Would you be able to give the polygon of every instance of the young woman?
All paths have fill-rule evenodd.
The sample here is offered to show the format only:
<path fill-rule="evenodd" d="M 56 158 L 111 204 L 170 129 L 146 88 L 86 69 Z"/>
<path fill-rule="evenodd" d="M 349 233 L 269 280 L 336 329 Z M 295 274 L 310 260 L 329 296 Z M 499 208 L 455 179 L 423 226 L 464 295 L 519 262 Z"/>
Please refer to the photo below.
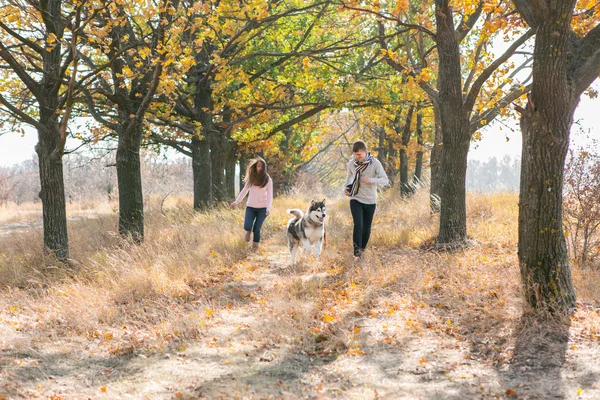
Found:
<path fill-rule="evenodd" d="M 267 172 L 267 164 L 261 157 L 255 159 L 248 165 L 245 178 L 245 186 L 240 192 L 236 200 L 230 205 L 231 209 L 238 205 L 244 198 L 249 193 L 245 215 L 244 225 L 245 235 L 245 240 L 249 243 L 251 236 L 253 232 L 253 242 L 252 246 L 253 250 L 258 250 L 260 239 L 260 231 L 263 223 L 270 212 L 273 200 L 273 182 Z"/>

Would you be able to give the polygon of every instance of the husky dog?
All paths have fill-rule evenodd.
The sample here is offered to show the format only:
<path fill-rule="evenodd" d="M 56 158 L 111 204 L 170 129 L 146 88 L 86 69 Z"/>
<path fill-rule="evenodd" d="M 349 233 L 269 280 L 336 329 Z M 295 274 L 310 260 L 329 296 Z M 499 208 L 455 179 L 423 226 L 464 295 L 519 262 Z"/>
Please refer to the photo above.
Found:
<path fill-rule="evenodd" d="M 291 263 L 295 264 L 298 251 L 301 243 L 309 253 L 314 245 L 314 256 L 319 257 L 326 237 L 325 232 L 325 226 L 326 208 L 325 199 L 320 202 L 312 200 L 305 215 L 300 209 L 292 209 L 287 211 L 295 217 L 289 220 L 287 230 L 287 240 L 291 255 Z"/>

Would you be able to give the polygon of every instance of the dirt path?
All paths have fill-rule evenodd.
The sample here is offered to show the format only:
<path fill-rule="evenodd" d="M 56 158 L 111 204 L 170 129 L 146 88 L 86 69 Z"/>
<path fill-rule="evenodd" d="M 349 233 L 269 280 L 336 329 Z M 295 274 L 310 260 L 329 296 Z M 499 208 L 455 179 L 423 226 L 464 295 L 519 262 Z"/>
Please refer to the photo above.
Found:
<path fill-rule="evenodd" d="M 361 311 L 364 304 L 350 304 L 343 323 L 355 327 L 352 336 L 334 335 L 341 343 L 320 343 L 318 334 L 299 338 L 286 330 L 286 316 L 268 314 L 269 301 L 282 297 L 273 295 L 294 287 L 323 287 L 334 274 L 310 258 L 294 268 L 288 265 L 288 256 L 276 237 L 266 243 L 261 251 L 234 268 L 252 272 L 254 280 L 233 280 L 218 287 L 219 299 L 230 299 L 232 307 L 220 307 L 204 328 L 200 339 L 159 354 L 136 353 L 120 356 L 97 352 L 92 342 L 82 338 L 39 338 L 20 330 L 17 318 L 4 317 L 0 323 L 0 398 L 176 399 L 181 398 L 405 398 L 412 399 L 521 398 L 525 399 L 600 398 L 600 346 L 592 346 L 572 332 L 549 338 L 547 332 L 535 331 L 528 338 L 504 345 L 512 359 L 501 363 L 490 357 L 496 339 L 472 344 L 451 333 L 412 329 L 409 322 L 390 324 L 392 313 Z M 504 327 L 517 331 L 528 326 Z"/>

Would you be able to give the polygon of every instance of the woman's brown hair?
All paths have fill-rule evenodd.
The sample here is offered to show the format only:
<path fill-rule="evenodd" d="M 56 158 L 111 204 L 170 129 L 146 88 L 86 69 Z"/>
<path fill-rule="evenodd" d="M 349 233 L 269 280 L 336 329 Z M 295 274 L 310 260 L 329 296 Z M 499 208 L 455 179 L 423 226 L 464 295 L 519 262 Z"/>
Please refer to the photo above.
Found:
<path fill-rule="evenodd" d="M 267 165 L 264 159 L 258 157 L 251 161 L 246 170 L 245 183 L 262 188 L 262 187 L 266 186 L 270 178 L 267 172 Z M 259 173 L 257 167 L 260 162 L 263 167 L 263 171 Z"/>

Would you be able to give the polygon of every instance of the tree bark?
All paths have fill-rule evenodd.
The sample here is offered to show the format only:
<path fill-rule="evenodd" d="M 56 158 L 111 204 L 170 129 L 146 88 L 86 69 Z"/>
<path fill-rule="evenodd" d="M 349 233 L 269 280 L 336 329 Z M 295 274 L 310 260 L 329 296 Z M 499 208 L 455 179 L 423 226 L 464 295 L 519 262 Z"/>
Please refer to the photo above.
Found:
<path fill-rule="evenodd" d="M 246 169 L 248 164 L 248 160 L 246 155 L 242 153 L 240 156 L 238 163 L 239 163 L 239 187 L 240 191 L 242 190 L 245 184 L 245 179 Z"/>
<path fill-rule="evenodd" d="M 212 112 L 213 108 L 213 104 L 211 84 L 211 79 L 206 79 L 205 75 L 210 66 L 210 60 L 209 56 L 212 51 L 212 46 L 207 44 L 195 56 L 196 65 L 193 71 L 196 82 L 194 101 L 194 109 L 196 116 L 202 127 L 201 136 L 195 135 L 191 139 L 192 149 L 192 158 L 194 202 L 194 209 L 199 210 L 212 206 L 214 199 L 213 178 L 214 180 L 212 158 L 213 158 L 211 142 L 215 132 Z"/>
<path fill-rule="evenodd" d="M 451 8 L 446 1 L 441 8 L 437 2 L 436 13 L 437 38 L 439 65 L 438 81 L 439 87 L 439 107 L 443 141 L 441 164 L 442 179 L 440 197 L 441 201 L 440 224 L 438 243 L 443 244 L 463 241 L 467 239 L 466 213 L 466 190 L 465 183 L 466 179 L 467 157 L 471 137 L 469 115 L 463 104 L 461 65 L 459 42 L 454 28 L 453 15 Z"/>
<path fill-rule="evenodd" d="M 237 161 L 237 155 L 235 150 L 232 146 L 227 157 L 226 162 L 225 170 L 226 180 L 226 196 L 229 201 L 235 199 L 235 169 Z"/>
<path fill-rule="evenodd" d="M 39 122 L 45 129 L 38 128 L 38 143 L 35 149 L 39 159 L 40 189 L 39 197 L 42 203 L 44 238 L 44 244 L 55 256 L 60 262 L 67 262 L 69 257 L 69 251 L 63 169 L 63 153 L 66 140 L 66 136 L 61 135 L 60 125 L 58 119 L 61 86 L 57 86 L 57 79 L 64 79 L 61 75 L 61 64 L 63 58 L 61 41 L 64 33 L 62 1 L 52 1 L 34 5 L 44 16 L 45 35 L 53 34 L 58 40 L 54 47 L 43 52 L 43 69 L 40 82 L 35 87 L 39 92 L 37 100 L 39 104 Z"/>
<path fill-rule="evenodd" d="M 408 162 L 407 147 L 410 143 L 411 131 L 411 127 L 414 110 L 414 106 L 411 106 L 408 111 L 406 120 L 404 128 L 402 133 L 402 137 L 400 153 L 400 192 L 402 197 L 408 197 L 413 193 L 411 185 L 408 178 Z"/>
<path fill-rule="evenodd" d="M 442 189 L 442 175 L 441 171 L 443 139 L 439 104 L 437 100 L 433 100 L 433 105 L 435 124 L 435 131 L 434 144 L 431 151 L 430 162 L 430 171 L 431 175 L 430 180 L 430 212 L 437 215 L 440 211 L 440 197 Z"/>
<path fill-rule="evenodd" d="M 218 202 L 225 201 L 226 199 L 225 167 L 227 154 L 225 140 L 221 134 L 216 134 L 211 139 L 211 158 L 213 178 L 213 196 L 215 201 Z"/>
<path fill-rule="evenodd" d="M 193 174 L 194 210 L 200 210 L 211 206 L 213 201 L 212 169 L 210 147 L 210 142 L 205 138 L 199 139 L 196 135 L 191 139 L 192 149 L 192 170 Z"/>
<path fill-rule="evenodd" d="M 387 162 L 387 156 L 386 152 L 387 148 L 385 144 L 386 139 L 386 135 L 385 128 L 382 126 L 376 126 L 376 130 L 378 138 L 378 152 L 377 159 L 384 164 L 383 165 L 385 169 Z"/>
<path fill-rule="evenodd" d="M 116 156 L 117 179 L 119 191 L 119 218 L 118 229 L 120 234 L 125 237 L 131 238 L 134 242 L 139 243 L 143 241 L 144 235 L 144 214 L 140 159 L 140 146 L 142 134 L 142 127 L 139 126 L 134 129 L 129 129 L 130 134 L 126 134 L 127 128 L 119 133 L 118 146 Z"/>
<path fill-rule="evenodd" d="M 388 175 L 390 187 L 394 187 L 397 170 L 396 171 L 397 165 L 397 153 L 394 147 L 394 143 L 388 136 L 388 148 L 386 153 L 387 159 L 385 165 L 386 174 Z"/>
<path fill-rule="evenodd" d="M 415 170 L 413 178 L 413 188 L 417 188 L 421 186 L 422 173 L 423 157 L 423 145 L 422 122 L 422 114 L 418 111 L 417 116 L 416 135 L 419 148 L 416 154 Z"/>
<path fill-rule="evenodd" d="M 58 127 L 55 116 L 47 115 L 52 112 L 42 110 L 40 121 L 47 127 L 47 131 L 38 133 L 38 143 L 35 148 L 39 159 L 39 169 L 41 189 L 39 196 L 42 202 L 43 218 L 44 244 L 56 257 L 59 261 L 66 262 L 69 257 L 69 253 L 65 195 L 64 190 L 63 167 L 62 158 L 55 150 L 58 145 L 59 138 Z"/>
<path fill-rule="evenodd" d="M 572 5 L 567 2 L 557 2 L 547 17 L 539 22 L 536 33 L 533 68 L 533 86 L 526 109 L 522 110 L 521 125 L 523 142 L 519 210 L 519 236 L 518 253 L 525 296 L 529 304 L 535 308 L 546 307 L 553 311 L 575 308 L 576 298 L 571 277 L 566 242 L 563 230 L 562 207 L 563 171 L 569 143 L 569 135 L 575 109 L 579 100 L 579 95 L 574 95 L 567 78 L 567 59 Z"/>

